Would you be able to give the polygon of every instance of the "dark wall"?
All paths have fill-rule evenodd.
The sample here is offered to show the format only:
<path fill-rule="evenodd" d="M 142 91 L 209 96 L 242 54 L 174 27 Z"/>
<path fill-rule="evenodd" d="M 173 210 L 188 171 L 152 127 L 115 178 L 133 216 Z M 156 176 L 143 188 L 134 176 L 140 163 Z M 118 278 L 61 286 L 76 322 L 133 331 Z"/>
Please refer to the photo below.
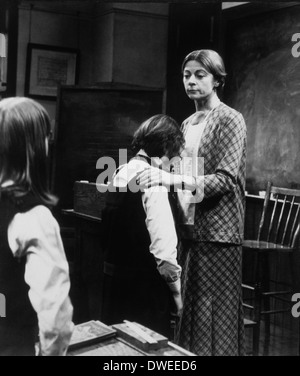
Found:
<path fill-rule="evenodd" d="M 169 30 L 167 72 L 167 114 L 173 117 L 180 123 L 195 111 L 194 103 L 189 99 L 185 93 L 182 81 L 181 66 L 186 55 L 194 50 L 203 49 L 214 49 L 218 50 L 219 40 L 219 31 L 221 11 L 221 4 L 210 4 L 206 3 L 184 4 L 181 3 L 177 4 L 170 4 L 169 21 Z"/>
<path fill-rule="evenodd" d="M 300 58 L 295 58 L 292 54 L 292 48 L 295 43 L 291 39 L 293 34 L 299 32 L 300 5 L 280 7 L 263 6 L 259 8 L 258 4 L 249 6 L 245 15 L 243 9 L 228 21 L 225 46 L 228 77 L 225 89 L 225 98 L 227 103 L 241 112 L 245 116 L 248 132 L 247 183 L 248 190 L 258 190 L 265 189 L 267 180 L 271 180 L 276 185 L 291 188 L 300 188 L 300 113 L 299 109 L 300 97 Z"/>

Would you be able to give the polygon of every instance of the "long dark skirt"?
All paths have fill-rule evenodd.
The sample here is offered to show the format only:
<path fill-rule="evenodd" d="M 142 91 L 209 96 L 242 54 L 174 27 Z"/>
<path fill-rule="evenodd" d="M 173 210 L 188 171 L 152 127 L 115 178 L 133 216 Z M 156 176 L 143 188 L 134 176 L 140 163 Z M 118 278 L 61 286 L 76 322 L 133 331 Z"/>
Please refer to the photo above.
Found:
<path fill-rule="evenodd" d="M 245 355 L 244 332 L 242 299 L 241 282 L 241 268 L 242 252 L 240 246 L 217 243 L 190 242 L 183 243 L 179 258 L 183 268 L 182 283 L 184 307 L 183 314 L 178 324 L 176 334 L 176 341 L 179 345 L 200 356 L 238 356 Z"/>

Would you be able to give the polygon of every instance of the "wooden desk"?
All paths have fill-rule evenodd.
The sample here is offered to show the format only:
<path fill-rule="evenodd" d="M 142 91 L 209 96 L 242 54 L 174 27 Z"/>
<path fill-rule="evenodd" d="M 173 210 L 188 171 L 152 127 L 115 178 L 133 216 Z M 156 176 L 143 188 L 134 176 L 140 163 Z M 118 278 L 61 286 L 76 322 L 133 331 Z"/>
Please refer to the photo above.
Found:
<path fill-rule="evenodd" d="M 70 293 L 74 308 L 74 321 L 76 324 L 92 320 L 101 320 L 103 272 L 103 256 L 101 244 L 101 218 L 84 214 L 78 213 L 70 209 L 62 211 L 64 215 L 71 216 L 75 219 L 75 249 L 73 265 L 73 270 L 71 276 L 71 291 Z"/>
<path fill-rule="evenodd" d="M 122 339 L 118 337 L 114 337 L 106 340 L 95 345 L 88 346 L 83 348 L 68 352 L 68 356 L 196 356 L 196 355 L 178 346 L 171 342 L 168 342 L 168 346 L 164 348 L 157 350 L 153 350 L 148 353 L 139 349 Z"/>

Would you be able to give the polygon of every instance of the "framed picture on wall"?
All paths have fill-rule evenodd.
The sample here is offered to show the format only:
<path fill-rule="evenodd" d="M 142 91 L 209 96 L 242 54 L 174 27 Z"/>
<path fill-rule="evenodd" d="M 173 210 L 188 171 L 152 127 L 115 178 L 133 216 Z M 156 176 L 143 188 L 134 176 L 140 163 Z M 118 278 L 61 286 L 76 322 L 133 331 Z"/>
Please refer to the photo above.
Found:
<path fill-rule="evenodd" d="M 75 49 L 56 47 L 45 45 L 33 44 L 29 43 L 28 45 L 25 84 L 25 96 L 35 98 L 51 99 L 56 100 L 58 88 L 61 85 L 76 85 L 78 81 L 79 50 Z"/>

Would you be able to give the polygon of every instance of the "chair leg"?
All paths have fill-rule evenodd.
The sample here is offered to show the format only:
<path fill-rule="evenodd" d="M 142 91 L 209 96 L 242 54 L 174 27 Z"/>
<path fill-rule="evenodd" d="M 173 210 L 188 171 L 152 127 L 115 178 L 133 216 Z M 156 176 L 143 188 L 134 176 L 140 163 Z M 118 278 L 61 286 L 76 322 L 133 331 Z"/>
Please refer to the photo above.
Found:
<path fill-rule="evenodd" d="M 268 356 L 269 355 L 270 339 L 270 315 L 265 315 L 264 324 L 265 322 L 265 327 L 264 334 L 265 332 L 264 345 L 263 354 L 264 356 Z"/>
<path fill-rule="evenodd" d="M 261 318 L 261 298 L 260 291 L 261 289 L 259 281 L 256 285 L 255 295 L 254 300 L 254 320 L 256 324 L 253 329 L 253 355 L 258 357 L 259 353 L 259 344 L 260 338 Z"/>
<path fill-rule="evenodd" d="M 258 322 L 253 328 L 253 356 L 258 356 L 259 354 L 259 349 L 260 331 L 260 323 Z M 300 352 L 300 347 L 299 350 Z"/>
<path fill-rule="evenodd" d="M 261 255 L 259 252 L 256 254 L 255 271 L 255 283 L 254 288 L 255 286 L 254 295 L 254 320 L 256 323 L 255 327 L 253 329 L 253 355 L 258 356 L 259 354 L 260 329 L 261 327 L 261 316 L 262 294 L 262 270 L 261 259 Z"/>
<path fill-rule="evenodd" d="M 269 259 L 268 254 L 263 255 L 262 266 L 262 284 L 261 293 L 265 291 L 269 291 L 270 285 L 270 274 Z M 270 315 L 265 313 L 264 318 L 264 332 L 265 336 L 264 341 L 264 349 L 263 353 L 266 357 L 269 353 L 270 337 Z M 265 312 L 270 311 L 271 308 L 270 303 L 270 298 L 269 296 L 265 296 L 263 297 L 264 303 L 264 310 Z"/>
<path fill-rule="evenodd" d="M 298 354 L 300 357 L 300 323 L 298 320 Z"/>

